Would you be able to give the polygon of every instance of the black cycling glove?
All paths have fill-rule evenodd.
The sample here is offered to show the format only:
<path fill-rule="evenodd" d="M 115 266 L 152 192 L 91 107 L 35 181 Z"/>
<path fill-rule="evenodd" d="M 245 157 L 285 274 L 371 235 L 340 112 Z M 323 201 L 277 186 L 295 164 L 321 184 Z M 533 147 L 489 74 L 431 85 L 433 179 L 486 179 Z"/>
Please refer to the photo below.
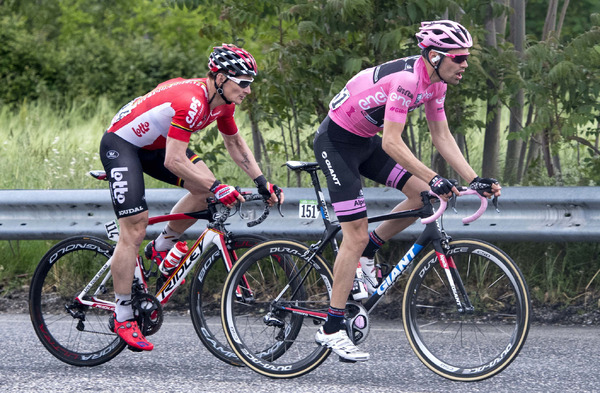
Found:
<path fill-rule="evenodd" d="M 436 175 L 429 183 L 432 191 L 437 195 L 442 195 L 447 194 L 452 192 L 454 185 L 451 181 L 440 176 Z"/>
<path fill-rule="evenodd" d="M 257 187 L 259 194 L 261 194 L 265 200 L 268 200 L 274 192 L 279 198 L 279 188 L 275 185 L 268 182 L 264 176 L 265 175 L 260 175 L 253 181 Z"/>
<path fill-rule="evenodd" d="M 469 188 L 477 191 L 481 195 L 485 197 L 484 192 L 492 193 L 492 184 L 498 184 L 497 180 L 493 178 L 481 178 L 477 176 L 469 185 Z"/>

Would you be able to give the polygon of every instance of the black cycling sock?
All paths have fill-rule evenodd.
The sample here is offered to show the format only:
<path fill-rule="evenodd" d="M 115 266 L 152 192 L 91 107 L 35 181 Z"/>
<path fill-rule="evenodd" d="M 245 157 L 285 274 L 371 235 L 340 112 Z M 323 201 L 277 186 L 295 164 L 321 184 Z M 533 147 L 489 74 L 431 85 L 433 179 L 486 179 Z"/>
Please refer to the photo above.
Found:
<path fill-rule="evenodd" d="M 366 257 L 370 259 L 373 259 L 378 250 L 386 243 L 374 232 L 376 231 L 372 231 L 369 236 L 369 242 L 366 247 L 362 254 L 362 256 Z"/>
<path fill-rule="evenodd" d="M 335 333 L 344 328 L 344 321 L 345 309 L 341 309 L 335 308 L 330 306 L 328 312 L 327 320 L 324 325 L 323 330 L 325 334 L 331 334 Z"/>

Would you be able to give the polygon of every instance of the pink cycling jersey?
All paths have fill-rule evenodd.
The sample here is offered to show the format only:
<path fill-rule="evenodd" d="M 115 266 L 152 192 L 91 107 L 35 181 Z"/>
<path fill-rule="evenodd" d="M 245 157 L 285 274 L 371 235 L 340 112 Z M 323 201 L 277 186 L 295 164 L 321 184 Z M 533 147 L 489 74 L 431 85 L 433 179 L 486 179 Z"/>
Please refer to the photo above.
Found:
<path fill-rule="evenodd" d="M 156 88 L 145 95 L 137 98 L 124 106 L 115 116 L 107 132 L 112 132 L 136 146 L 148 150 L 165 149 L 167 136 L 188 143 L 192 133 L 205 128 L 216 120 L 219 131 L 228 135 L 233 135 L 238 131 L 234 118 L 235 104 L 223 105 L 216 107 L 211 112 L 208 102 L 207 78 L 190 79 L 176 78 L 159 84 Z"/>
<path fill-rule="evenodd" d="M 384 120 L 401 123 L 406 123 L 407 113 L 424 104 L 426 119 L 440 122 L 445 120 L 444 103 L 447 85 L 441 82 L 432 84 L 428 75 L 424 61 L 421 56 L 413 56 L 388 62 L 375 67 L 363 70 L 352 78 L 346 85 L 342 91 L 331 100 L 330 105 L 329 117 L 338 125 L 355 134 L 364 137 L 372 137 L 382 130 Z"/>

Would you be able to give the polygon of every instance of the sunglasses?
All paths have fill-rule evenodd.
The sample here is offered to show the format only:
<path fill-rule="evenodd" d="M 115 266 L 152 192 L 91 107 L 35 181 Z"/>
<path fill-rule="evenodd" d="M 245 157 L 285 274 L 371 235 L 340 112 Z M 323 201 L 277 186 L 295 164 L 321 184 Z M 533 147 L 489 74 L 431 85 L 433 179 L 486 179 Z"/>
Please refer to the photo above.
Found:
<path fill-rule="evenodd" d="M 226 75 L 227 78 L 235 83 L 242 88 L 245 88 L 249 86 L 254 80 L 253 78 L 249 79 L 241 79 L 228 75 Z"/>
<path fill-rule="evenodd" d="M 467 60 L 470 54 L 463 54 L 457 55 L 459 54 L 453 54 L 437 51 L 435 52 L 438 53 L 442 55 L 450 58 L 454 63 L 459 64 L 460 64 Z"/>

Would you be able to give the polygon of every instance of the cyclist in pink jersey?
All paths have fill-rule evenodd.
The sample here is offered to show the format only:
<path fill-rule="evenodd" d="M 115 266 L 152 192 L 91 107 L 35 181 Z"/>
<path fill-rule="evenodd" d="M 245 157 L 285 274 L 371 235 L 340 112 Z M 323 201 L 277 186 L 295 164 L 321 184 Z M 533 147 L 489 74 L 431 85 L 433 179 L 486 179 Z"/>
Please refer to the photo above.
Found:
<path fill-rule="evenodd" d="M 331 202 L 342 227 L 343 240 L 334 264 L 334 280 L 327 322 L 316 332 L 316 342 L 331 349 L 342 358 L 351 361 L 364 361 L 369 359 L 369 354 L 359 349 L 349 338 L 343 323 L 346 303 L 350 294 L 357 300 L 376 290 L 377 282 L 373 257 L 383 243 L 414 222 L 413 218 L 386 221 L 369 235 L 368 231 L 366 205 L 362 192 L 361 176 L 400 190 L 407 198 L 395 207 L 394 211 L 420 208 L 422 204 L 420 193 L 430 189 L 444 200 L 459 192 L 450 181 L 437 174 L 416 158 L 402 139 L 408 113 L 423 104 L 433 144 L 454 170 L 477 191 L 486 196 L 499 196 L 502 189 L 495 179 L 478 177 L 461 153 L 449 129 L 444 110 L 444 102 L 447 86 L 459 84 L 468 65 L 467 60 L 472 42 L 471 34 L 461 25 L 453 21 L 441 20 L 422 23 L 417 37 L 421 55 L 394 60 L 363 71 L 354 76 L 330 102 L 330 111 L 316 133 L 314 147 L 316 158 L 326 175 Z M 364 282 L 354 279 L 359 261 L 363 271 Z"/>
<path fill-rule="evenodd" d="M 208 62 L 209 71 L 206 78 L 190 79 L 177 78 L 159 84 L 155 89 L 125 105 L 116 115 L 101 141 L 100 156 L 109 180 L 111 196 L 120 227 L 120 236 L 111 260 L 111 269 L 116 299 L 114 330 L 133 350 L 153 350 L 153 345 L 146 340 L 133 317 L 131 293 L 136 257 L 145 235 L 148 222 L 148 209 L 145 198 L 143 172 L 167 183 L 182 187 L 190 191 L 172 209 L 173 214 L 206 209 L 206 198 L 213 195 L 226 205 L 231 206 L 244 199 L 234 187 L 221 183 L 198 155 L 188 147 L 191 135 L 216 121 L 228 152 L 233 160 L 255 183 L 259 191 L 271 204 L 283 201 L 283 193 L 276 195 L 277 187 L 266 180 L 246 142 L 238 131 L 234 118 L 235 105 L 240 104 L 251 91 L 250 86 L 257 74 L 256 62 L 248 52 L 233 45 L 223 45 L 213 49 Z M 182 234 L 196 220 L 183 220 L 168 223 L 160 236 L 146 246 L 146 256 L 160 263 Z"/>

